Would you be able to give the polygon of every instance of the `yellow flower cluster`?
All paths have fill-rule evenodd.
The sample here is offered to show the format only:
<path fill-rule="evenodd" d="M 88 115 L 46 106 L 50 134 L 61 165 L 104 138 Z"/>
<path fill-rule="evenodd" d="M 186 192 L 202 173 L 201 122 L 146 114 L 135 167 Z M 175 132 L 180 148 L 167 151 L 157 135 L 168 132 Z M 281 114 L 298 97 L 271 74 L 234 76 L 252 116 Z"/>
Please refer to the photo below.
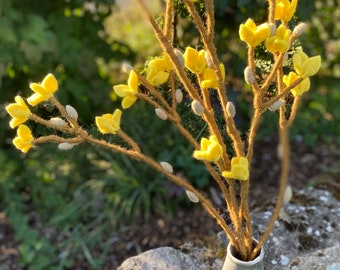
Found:
<path fill-rule="evenodd" d="M 231 170 L 229 171 L 223 171 L 222 174 L 223 177 L 235 179 L 244 181 L 249 179 L 249 166 L 247 158 L 243 157 L 233 157 L 231 161 Z"/>
<path fill-rule="evenodd" d="M 32 135 L 31 131 L 26 125 L 22 124 L 18 126 L 17 132 L 17 136 L 13 139 L 13 143 L 17 149 L 21 150 L 23 153 L 27 153 L 29 149 L 33 146 L 33 141 L 34 139 Z"/>
<path fill-rule="evenodd" d="M 130 107 L 134 104 L 137 99 L 136 95 L 138 92 L 138 77 L 134 70 L 131 70 L 129 74 L 129 79 L 128 77 L 127 85 L 123 84 L 117 85 L 113 87 L 114 92 L 120 97 L 122 97 L 122 106 L 125 110 L 126 109 Z"/>
<path fill-rule="evenodd" d="M 266 49 L 273 54 L 281 53 L 285 53 L 291 48 L 291 39 L 294 34 L 296 38 L 296 33 L 293 32 L 287 27 L 288 23 L 292 18 L 296 10 L 297 0 L 277 0 L 275 8 L 275 19 L 281 22 L 277 29 L 275 24 L 271 24 L 265 23 L 257 26 L 252 19 L 248 19 L 245 23 L 241 24 L 239 30 L 239 35 L 241 40 L 247 43 L 250 48 L 254 48 L 264 42 Z M 301 52 L 293 53 L 293 65 L 295 72 L 291 72 L 283 77 L 283 81 L 286 86 L 292 85 L 297 80 L 302 78 L 303 80 L 296 86 L 291 89 L 292 94 L 295 96 L 299 96 L 310 89 L 310 82 L 309 77 L 314 75 L 321 67 L 321 57 L 317 56 L 309 58 L 305 53 Z"/>
<path fill-rule="evenodd" d="M 318 71 L 321 65 L 321 56 L 308 57 L 303 51 L 299 51 L 293 55 L 293 64 L 295 72 L 291 72 L 287 75 L 283 75 L 283 81 L 286 86 L 293 84 L 298 78 L 303 78 L 302 82 L 292 89 L 291 91 L 294 96 L 299 96 L 310 89 L 310 81 L 309 77 L 315 75 Z"/>
<path fill-rule="evenodd" d="M 13 128 L 14 128 L 23 123 L 26 122 L 31 114 L 31 112 L 30 110 L 21 96 L 16 96 L 15 98 L 15 102 L 17 103 L 12 103 L 7 106 L 6 107 L 7 112 L 12 116 L 12 118 L 10 122 L 10 127 Z"/>
<path fill-rule="evenodd" d="M 10 121 L 10 127 L 14 128 L 18 126 L 17 135 L 13 140 L 13 144 L 20 150 L 25 153 L 32 147 L 34 138 L 33 137 L 30 129 L 25 125 L 22 125 L 31 117 L 31 112 L 24 100 L 21 96 L 15 96 L 15 103 L 12 103 L 6 106 L 6 111 L 10 114 L 12 118 Z M 34 93 L 26 101 L 32 106 L 34 106 L 50 99 L 58 89 L 58 84 L 56 79 L 53 74 L 50 73 L 44 77 L 41 83 L 31 83 L 30 86 L 31 89 Z"/>
<path fill-rule="evenodd" d="M 297 0 L 291 0 L 293 1 L 285 0 L 277 0 L 276 2 L 275 15 L 275 19 L 280 20 L 285 23 L 286 23 L 289 21 L 290 21 L 294 14 L 297 6 Z"/>
<path fill-rule="evenodd" d="M 58 87 L 58 83 L 56 79 L 53 74 L 48 74 L 43 80 L 41 83 L 31 83 L 30 86 L 31 90 L 35 93 L 30 97 L 27 100 L 30 105 L 34 106 L 44 101 L 50 100 L 48 99 L 53 96 L 53 94 L 57 91 Z"/>
<path fill-rule="evenodd" d="M 173 66 L 168 56 L 162 56 L 154 59 L 148 62 L 146 72 L 146 78 L 149 83 L 154 86 L 157 86 L 162 84 L 168 81 L 169 75 L 169 71 L 173 70 Z"/>
<path fill-rule="evenodd" d="M 210 135 L 209 139 L 205 138 L 202 138 L 200 144 L 201 150 L 198 150 L 194 151 L 193 155 L 195 159 L 201 160 L 205 160 L 211 162 L 217 162 L 221 157 L 223 150 L 217 139 L 215 135 Z"/>
<path fill-rule="evenodd" d="M 268 23 L 260 24 L 262 25 L 257 26 L 253 20 L 249 18 L 245 23 L 240 25 L 239 32 L 240 39 L 248 44 L 249 47 L 255 47 L 262 43 L 262 42 L 270 36 L 270 27 Z"/>
<path fill-rule="evenodd" d="M 190 47 L 187 47 L 183 55 L 185 67 L 193 73 L 200 75 L 202 78 L 200 85 L 204 88 L 213 88 L 217 89 L 219 87 L 218 80 L 217 76 L 214 70 L 207 65 L 206 55 L 206 51 L 204 50 L 197 51 L 197 50 Z M 225 69 L 223 64 L 218 65 L 222 75 L 223 81 L 225 78 Z"/>
<path fill-rule="evenodd" d="M 274 53 L 279 52 L 279 53 L 283 53 L 288 51 L 290 47 L 290 40 L 291 32 L 285 25 L 281 24 L 277 29 L 275 35 L 268 38 L 265 42 L 266 47 L 270 52 Z"/>
<path fill-rule="evenodd" d="M 117 109 L 112 113 L 114 114 L 104 114 L 101 116 L 96 117 L 95 120 L 97 126 L 99 130 L 102 134 L 109 134 L 107 133 L 115 134 L 120 128 L 120 124 L 122 112 L 118 109 Z"/>

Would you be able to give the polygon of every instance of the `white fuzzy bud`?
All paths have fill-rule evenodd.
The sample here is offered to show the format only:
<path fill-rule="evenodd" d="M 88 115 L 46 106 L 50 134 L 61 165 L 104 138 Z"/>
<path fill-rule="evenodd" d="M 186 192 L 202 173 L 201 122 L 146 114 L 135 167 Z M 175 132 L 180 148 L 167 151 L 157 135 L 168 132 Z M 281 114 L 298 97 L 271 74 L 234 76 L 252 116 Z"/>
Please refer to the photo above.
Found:
<path fill-rule="evenodd" d="M 235 106 L 234 106 L 233 102 L 228 101 L 226 105 L 226 110 L 229 117 L 233 118 L 236 114 Z"/>
<path fill-rule="evenodd" d="M 276 34 L 276 32 L 277 28 L 275 23 L 269 23 L 270 32 L 270 36 L 275 36 Z"/>
<path fill-rule="evenodd" d="M 122 72 L 127 73 L 125 74 L 129 74 L 130 72 L 133 68 L 130 63 L 131 62 L 125 61 L 123 61 L 121 65 L 121 68 Z"/>
<path fill-rule="evenodd" d="M 68 115 L 70 117 L 74 119 L 77 119 L 78 118 L 78 114 L 75 108 L 70 105 L 66 105 L 66 107 L 65 108 Z"/>
<path fill-rule="evenodd" d="M 163 109 L 157 108 L 155 109 L 155 113 L 160 119 L 165 120 L 167 120 L 168 116 L 167 115 L 164 111 Z"/>
<path fill-rule="evenodd" d="M 285 204 L 289 203 L 292 197 L 293 191 L 292 193 L 292 189 L 290 185 L 287 185 L 287 186 L 284 193 L 283 199 L 283 203 Z"/>
<path fill-rule="evenodd" d="M 299 24 L 295 27 L 293 31 L 293 36 L 294 34 L 297 38 L 298 37 L 305 32 L 306 28 L 307 28 L 307 24 L 305 23 L 301 23 Z"/>
<path fill-rule="evenodd" d="M 58 148 L 61 150 L 66 151 L 72 149 L 74 145 L 66 142 L 58 144 Z"/>
<path fill-rule="evenodd" d="M 285 101 L 283 100 L 278 100 L 276 101 L 271 105 L 267 108 L 271 111 L 275 111 L 282 107 L 285 103 Z"/>
<path fill-rule="evenodd" d="M 282 149 L 283 151 L 282 146 L 281 144 L 278 144 L 277 149 L 277 153 L 278 159 L 280 159 L 281 161 L 282 157 Z"/>
<path fill-rule="evenodd" d="M 284 62 L 288 60 L 288 54 L 286 51 L 283 56 L 283 60 Z"/>
<path fill-rule="evenodd" d="M 52 124 L 53 125 L 57 127 L 61 128 L 66 125 L 66 122 L 62 119 L 58 117 L 54 117 L 50 119 L 50 121 Z"/>
<path fill-rule="evenodd" d="M 212 65 L 212 60 L 208 52 L 205 52 L 205 58 L 207 65 L 208 68 L 212 68 L 213 64 Z"/>
<path fill-rule="evenodd" d="M 186 195 L 188 196 L 189 200 L 195 203 L 198 203 L 199 201 L 199 200 L 198 196 L 191 191 L 190 190 L 186 190 Z"/>
<path fill-rule="evenodd" d="M 254 75 L 250 67 L 248 65 L 244 70 L 244 77 L 247 84 L 253 84 L 255 81 Z"/>
<path fill-rule="evenodd" d="M 191 104 L 191 107 L 193 111 L 196 115 L 202 116 L 204 112 L 204 108 L 197 100 L 193 100 Z"/>
<path fill-rule="evenodd" d="M 178 59 L 181 65 L 184 66 L 185 64 L 184 58 L 183 55 L 179 49 L 174 49 L 174 52 Z"/>
<path fill-rule="evenodd" d="M 183 93 L 180 89 L 176 89 L 175 93 L 175 97 L 176 101 L 178 104 L 182 102 L 183 98 Z"/>
<path fill-rule="evenodd" d="M 167 162 L 160 162 L 161 167 L 167 172 L 169 173 L 173 173 L 173 168 L 171 164 Z"/>

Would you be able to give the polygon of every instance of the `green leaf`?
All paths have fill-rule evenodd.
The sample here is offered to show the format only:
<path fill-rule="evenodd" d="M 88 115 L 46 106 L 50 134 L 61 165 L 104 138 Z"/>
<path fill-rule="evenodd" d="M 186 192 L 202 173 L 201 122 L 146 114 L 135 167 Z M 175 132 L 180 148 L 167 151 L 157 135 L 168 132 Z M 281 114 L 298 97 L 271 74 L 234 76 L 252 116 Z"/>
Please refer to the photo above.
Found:
<path fill-rule="evenodd" d="M 0 21 L 0 43 L 18 44 L 18 38 L 15 31 L 13 26 L 11 22 L 6 18 L 1 18 Z"/>

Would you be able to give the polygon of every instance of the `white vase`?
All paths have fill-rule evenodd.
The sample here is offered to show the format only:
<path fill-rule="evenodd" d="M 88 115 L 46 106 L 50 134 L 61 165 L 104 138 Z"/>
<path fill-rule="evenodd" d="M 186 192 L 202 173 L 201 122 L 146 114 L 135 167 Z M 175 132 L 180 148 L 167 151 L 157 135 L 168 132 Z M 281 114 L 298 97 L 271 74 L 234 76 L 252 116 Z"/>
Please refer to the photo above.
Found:
<path fill-rule="evenodd" d="M 229 244 L 227 248 L 227 254 L 222 270 L 264 270 L 263 260 L 264 256 L 264 252 L 262 247 L 259 254 L 254 260 L 250 261 L 242 261 L 235 257 L 234 255 L 233 248 L 229 242 Z"/>

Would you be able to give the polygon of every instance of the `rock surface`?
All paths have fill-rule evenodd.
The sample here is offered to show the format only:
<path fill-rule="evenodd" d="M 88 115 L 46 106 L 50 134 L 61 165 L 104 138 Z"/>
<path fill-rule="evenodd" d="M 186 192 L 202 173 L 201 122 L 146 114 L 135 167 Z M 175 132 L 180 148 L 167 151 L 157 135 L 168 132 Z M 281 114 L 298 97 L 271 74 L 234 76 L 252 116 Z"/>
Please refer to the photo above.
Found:
<path fill-rule="evenodd" d="M 177 250 L 171 247 L 161 247 L 143 253 L 137 256 L 127 259 L 117 270 L 158 270 L 164 269 L 173 270 L 191 270 L 204 269 L 208 270 L 221 269 L 223 264 L 222 260 L 218 259 L 210 261 L 202 261 L 202 257 L 196 255 L 190 254 L 185 254 L 182 250 Z"/>
<path fill-rule="evenodd" d="M 294 194 L 290 203 L 284 206 L 284 211 L 280 219 L 276 221 L 274 229 L 264 247 L 265 253 L 264 265 L 266 270 L 309 270 L 313 269 L 340 270 L 340 202 L 332 196 L 330 191 L 309 188 Z M 206 243 L 186 243 L 178 250 L 168 247 L 154 249 L 128 259 L 120 266 L 118 270 L 160 270 L 195 269 L 214 270 L 222 269 L 223 264 L 221 250 L 225 250 L 227 240 L 224 233 L 219 233 L 213 240 L 213 245 Z M 255 238 L 261 236 L 270 218 L 274 205 L 274 201 L 260 208 L 256 209 L 252 212 L 253 222 L 253 227 Z"/>

